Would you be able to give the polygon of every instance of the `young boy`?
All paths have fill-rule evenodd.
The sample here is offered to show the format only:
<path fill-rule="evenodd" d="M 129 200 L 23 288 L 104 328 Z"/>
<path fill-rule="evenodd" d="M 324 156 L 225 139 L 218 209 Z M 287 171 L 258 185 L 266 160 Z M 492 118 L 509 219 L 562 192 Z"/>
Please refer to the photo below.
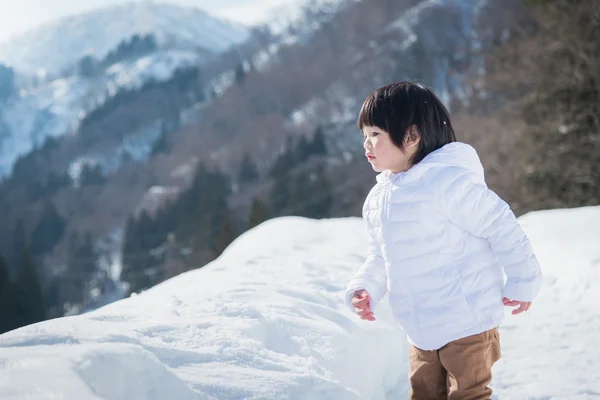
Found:
<path fill-rule="evenodd" d="M 376 184 L 366 198 L 362 212 L 369 238 L 368 258 L 346 288 L 346 304 L 364 320 L 375 321 L 374 308 L 387 292 L 394 316 L 407 334 L 410 344 L 410 399 L 491 399 L 492 366 L 500 357 L 498 326 L 504 318 L 504 306 L 519 306 L 511 314 L 527 311 L 540 289 L 542 278 L 541 270 L 529 242 L 508 205 L 486 186 L 483 167 L 475 150 L 470 146 L 456 141 L 448 111 L 432 91 L 420 84 L 401 82 L 380 88 L 369 95 L 361 108 L 357 123 L 364 135 L 365 155 L 378 175 Z"/>

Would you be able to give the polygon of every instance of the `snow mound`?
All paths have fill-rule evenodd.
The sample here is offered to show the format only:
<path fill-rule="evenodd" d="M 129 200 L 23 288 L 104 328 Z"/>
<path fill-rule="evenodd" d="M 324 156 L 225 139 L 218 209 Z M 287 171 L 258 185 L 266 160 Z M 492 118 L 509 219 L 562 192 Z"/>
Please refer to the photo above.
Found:
<path fill-rule="evenodd" d="M 343 289 L 365 258 L 366 234 L 359 218 L 321 220 L 287 217 L 271 220 L 242 235 L 216 261 L 203 268 L 182 274 L 142 293 L 108 305 L 91 313 L 41 322 L 0 336 L 0 399 L 87 399 L 154 398 L 241 399 L 394 399 L 407 397 L 407 342 L 401 329 L 395 324 L 386 300 L 377 308 L 377 322 L 362 321 L 343 305 Z M 545 285 L 529 312 L 513 317 L 508 309 L 501 330 L 503 359 L 494 366 L 494 399 L 589 399 L 600 394 L 600 351 L 596 345 L 600 328 L 600 207 L 536 212 L 519 218 L 529 236 L 544 270 Z"/>

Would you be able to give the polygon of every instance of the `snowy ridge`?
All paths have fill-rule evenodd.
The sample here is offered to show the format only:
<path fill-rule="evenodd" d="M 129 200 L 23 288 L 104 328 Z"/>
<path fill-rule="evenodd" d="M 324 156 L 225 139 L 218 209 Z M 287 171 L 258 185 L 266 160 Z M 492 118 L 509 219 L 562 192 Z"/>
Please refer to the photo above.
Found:
<path fill-rule="evenodd" d="M 362 321 L 343 306 L 343 288 L 364 260 L 366 237 L 362 221 L 356 217 L 319 221 L 290 217 L 268 221 L 238 238 L 219 259 L 201 269 L 180 275 L 143 293 L 83 315 L 51 320 L 0 335 L 0 398 L 7 399 L 61 398 L 70 399 L 240 399 L 394 399 L 407 397 L 407 343 L 401 330 L 394 323 L 386 300 L 378 306 L 376 323 Z M 600 352 L 596 345 L 600 322 L 598 285 L 600 280 L 600 206 L 577 209 L 545 211 L 528 214 L 520 219 L 543 266 L 545 284 L 529 313 L 513 317 L 507 307 L 506 320 L 500 328 L 503 358 L 494 368 L 494 399 L 592 399 L 600 393 L 597 371 L 600 367 Z M 36 392 L 31 391 L 31 381 L 36 381 Z"/>
<path fill-rule="evenodd" d="M 196 8 L 187 8 L 171 4 L 144 2 L 114 6 L 59 20 L 2 43 L 0 47 L 0 61 L 5 63 L 23 73 L 37 73 L 40 69 L 55 73 L 71 66 L 86 54 L 93 54 L 97 59 L 101 59 L 124 39 L 128 40 L 135 34 L 144 34 L 153 33 L 161 43 L 180 48 L 191 49 L 198 46 L 210 51 L 219 52 L 247 38 L 247 28 L 239 25 L 217 19 Z"/>

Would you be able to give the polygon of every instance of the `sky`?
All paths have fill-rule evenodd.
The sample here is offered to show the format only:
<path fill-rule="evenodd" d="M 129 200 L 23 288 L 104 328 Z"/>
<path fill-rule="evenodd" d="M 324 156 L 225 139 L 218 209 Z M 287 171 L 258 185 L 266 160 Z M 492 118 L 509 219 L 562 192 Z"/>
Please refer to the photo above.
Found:
<path fill-rule="evenodd" d="M 272 219 L 238 237 L 217 260 L 202 268 L 184 273 L 146 291 L 85 314 L 41 322 L 0 335 L 0 398 L 4 400 L 25 400 L 59 398 L 83 400 L 119 399 L 138 400 L 161 400 L 167 398 L 189 400 L 241 399 L 386 400 L 407 398 L 408 347 L 405 335 L 394 320 L 386 297 L 375 308 L 376 321 L 363 321 L 346 307 L 343 300 L 344 288 L 365 259 L 367 236 L 361 218 L 311 220 L 294 216 Z M 544 272 L 544 285 L 527 314 L 511 315 L 508 306 L 500 330 L 502 358 L 493 368 L 494 400 L 549 399 L 583 400 L 596 398 L 600 392 L 599 312 L 600 294 L 600 206 L 533 212 L 518 219 L 530 239 Z"/>
<path fill-rule="evenodd" d="M 141 2 L 150 0 L 14 0 L 0 0 L 0 43 L 8 38 L 45 23 L 53 21 L 59 18 L 103 7 L 135 1 Z M 298 1 L 296 0 L 162 0 L 160 1 L 187 6 L 195 6 L 203 9 L 211 14 L 247 24 L 263 21 L 269 14 L 269 10 Z"/>

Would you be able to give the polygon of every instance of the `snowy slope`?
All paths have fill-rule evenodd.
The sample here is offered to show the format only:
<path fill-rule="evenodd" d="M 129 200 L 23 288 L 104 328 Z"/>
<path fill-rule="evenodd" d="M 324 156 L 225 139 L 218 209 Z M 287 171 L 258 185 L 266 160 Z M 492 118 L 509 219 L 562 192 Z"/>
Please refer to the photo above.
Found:
<path fill-rule="evenodd" d="M 101 59 L 124 39 L 128 40 L 135 34 L 154 33 L 160 43 L 168 42 L 173 45 L 189 49 L 198 46 L 210 51 L 219 52 L 245 39 L 248 33 L 245 27 L 217 19 L 196 8 L 188 8 L 170 4 L 143 2 L 109 7 L 62 19 L 1 43 L 0 48 L 0 61 L 13 67 L 22 73 L 34 73 L 41 69 L 51 72 L 58 72 L 66 67 L 71 66 L 85 54 L 93 54 L 97 59 Z"/>
<path fill-rule="evenodd" d="M 29 90 L 21 92 L 19 97 L 9 100 L 0 110 L 0 119 L 9 130 L 0 140 L 0 177 L 9 173 L 15 161 L 19 156 L 28 153 L 36 144 L 41 145 L 48 136 L 56 137 L 76 131 L 80 117 L 87 111 L 104 102 L 106 95 L 112 96 L 120 89 L 138 88 L 151 79 L 158 81 L 168 80 L 177 68 L 196 65 L 199 61 L 198 55 L 192 51 L 180 50 L 166 50 L 152 53 L 135 60 L 127 60 L 114 64 L 99 76 L 92 79 L 75 76 L 51 81 Z M 106 171 L 114 169 L 109 167 Z"/>
<path fill-rule="evenodd" d="M 403 333 L 393 322 L 386 300 L 377 308 L 378 322 L 363 322 L 343 307 L 342 290 L 364 258 L 366 237 L 361 220 L 354 218 L 318 221 L 289 217 L 269 221 L 239 237 L 218 260 L 199 270 L 183 274 L 145 292 L 87 314 L 48 321 L 0 335 L 0 399 L 241 399 L 398 399 L 407 397 L 407 345 Z M 501 330 L 503 359 L 495 366 L 493 384 L 496 399 L 591 399 L 600 394 L 600 351 L 597 346 L 600 325 L 600 245 L 600 207 L 531 213 L 520 220 L 531 239 L 544 270 L 545 286 L 529 313 L 512 317 L 508 308 Z"/>

